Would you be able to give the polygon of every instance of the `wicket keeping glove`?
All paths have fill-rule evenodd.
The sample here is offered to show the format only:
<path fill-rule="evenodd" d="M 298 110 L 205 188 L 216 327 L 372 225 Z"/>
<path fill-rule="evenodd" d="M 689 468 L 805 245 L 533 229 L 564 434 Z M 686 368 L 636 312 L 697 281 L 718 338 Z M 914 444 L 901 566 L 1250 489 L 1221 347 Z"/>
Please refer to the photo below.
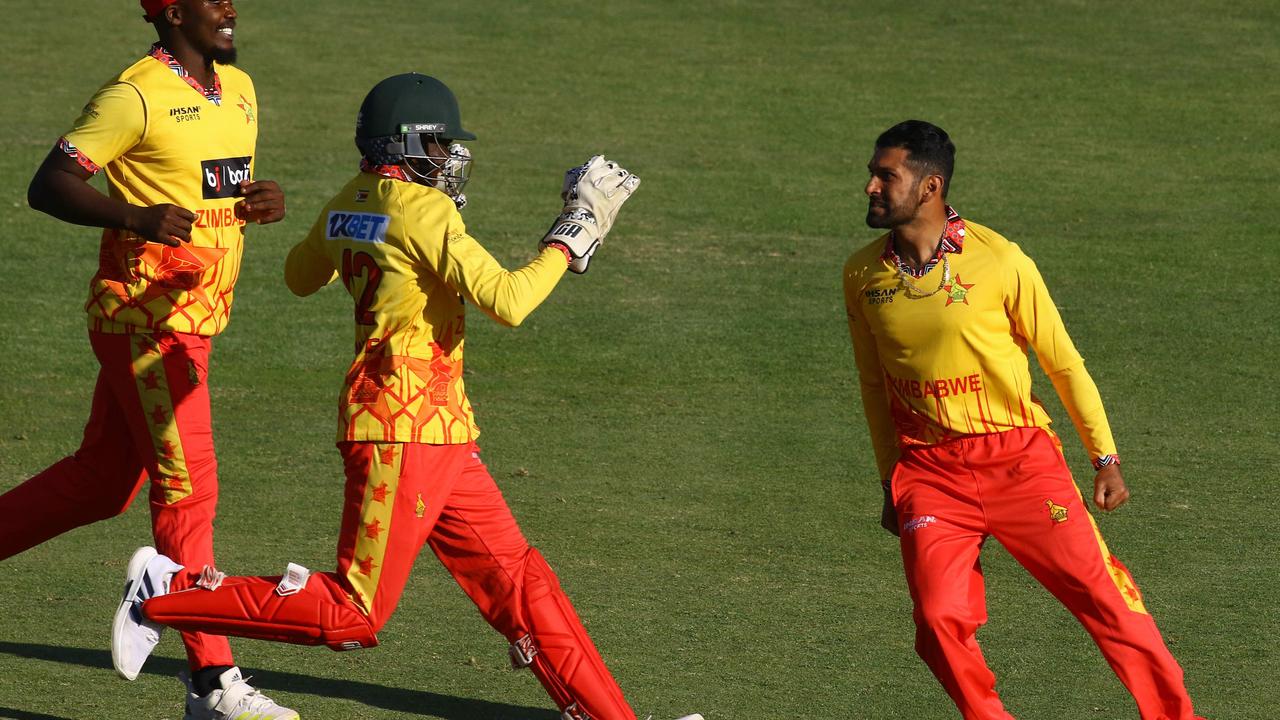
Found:
<path fill-rule="evenodd" d="M 561 195 L 565 203 L 564 209 L 540 243 L 540 247 L 557 246 L 566 250 L 571 257 L 568 270 L 579 274 L 586 273 L 592 255 L 607 235 L 620 208 L 640 184 L 640 178 L 613 162 L 597 154 L 585 163 L 566 172 Z"/>

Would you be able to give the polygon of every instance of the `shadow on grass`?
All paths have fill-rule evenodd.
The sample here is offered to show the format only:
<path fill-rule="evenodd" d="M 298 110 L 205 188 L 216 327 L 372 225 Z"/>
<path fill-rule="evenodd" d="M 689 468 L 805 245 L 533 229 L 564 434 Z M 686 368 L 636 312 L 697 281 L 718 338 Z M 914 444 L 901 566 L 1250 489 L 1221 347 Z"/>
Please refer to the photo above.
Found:
<path fill-rule="evenodd" d="M 0 707 L 0 720 L 71 720 L 70 718 L 66 718 L 38 713 L 28 712 L 4 707 Z"/>
<path fill-rule="evenodd" d="M 352 700 L 374 707 L 396 712 L 450 720 L 559 720 L 560 714 L 546 709 L 456 697 L 427 691 L 383 686 L 364 682 L 329 678 L 285 672 L 265 671 L 259 676 L 245 668 L 245 675 L 254 675 L 254 685 L 263 690 L 315 695 L 327 698 Z M 103 650 L 0 641 L 0 653 L 22 658 L 99 668 L 111 668 L 110 652 Z M 172 678 L 187 667 L 185 663 L 176 659 L 156 657 L 149 660 L 145 674 Z M 0 708 L 0 720 L 69 720 L 64 718 Z"/>

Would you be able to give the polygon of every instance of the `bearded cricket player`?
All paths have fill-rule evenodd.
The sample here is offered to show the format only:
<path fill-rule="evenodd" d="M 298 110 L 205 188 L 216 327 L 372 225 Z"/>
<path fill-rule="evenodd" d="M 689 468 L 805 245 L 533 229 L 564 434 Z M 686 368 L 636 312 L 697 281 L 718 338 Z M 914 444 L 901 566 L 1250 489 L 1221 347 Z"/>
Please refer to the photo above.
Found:
<path fill-rule="evenodd" d="M 218 489 L 208 390 L 211 341 L 228 324 L 247 223 L 274 223 L 285 216 L 284 197 L 276 182 L 254 179 L 259 105 L 250 76 L 235 67 L 237 14 L 231 0 L 141 0 L 142 10 L 159 38 L 143 57 L 100 89 L 46 158 L 29 185 L 29 205 L 66 222 L 102 228 L 98 269 L 91 281 L 87 309 L 90 345 L 101 366 L 82 443 L 77 451 L 0 497 L 0 559 L 10 557 L 77 527 L 122 513 L 147 482 L 155 545 L 186 567 L 170 579 L 173 589 L 190 587 L 214 561 L 212 535 Z M 188 658 L 186 720 L 286 719 L 298 717 L 249 686 L 235 666 L 226 637 L 193 632 L 183 636 Z M 86 181 L 104 171 L 109 191 L 105 196 Z"/>
<path fill-rule="evenodd" d="M 885 493 L 881 524 L 899 538 L 906 577 L 914 607 L 917 651 L 967 720 L 1009 720 L 975 637 L 987 614 L 979 553 L 986 538 L 994 537 L 1079 620 L 1134 699 L 1142 720 L 1196 720 L 1181 669 L 1168 650 L 1130 574 L 1106 546 L 1069 471 L 1045 410 L 1032 392 L 1027 350 L 1033 350 L 1071 417 L 1096 469 L 1092 498 L 1096 506 L 1109 513 L 1130 497 L 1099 393 L 1071 339 L 1034 263 L 1015 245 L 991 229 L 959 215 L 946 201 L 956 150 L 945 130 L 914 119 L 894 126 L 878 137 L 869 167 L 867 224 L 888 232 L 852 255 L 844 267 L 844 293 L 865 413 Z M 1063 708 L 1064 717 L 1087 716 L 1089 707 Z"/>

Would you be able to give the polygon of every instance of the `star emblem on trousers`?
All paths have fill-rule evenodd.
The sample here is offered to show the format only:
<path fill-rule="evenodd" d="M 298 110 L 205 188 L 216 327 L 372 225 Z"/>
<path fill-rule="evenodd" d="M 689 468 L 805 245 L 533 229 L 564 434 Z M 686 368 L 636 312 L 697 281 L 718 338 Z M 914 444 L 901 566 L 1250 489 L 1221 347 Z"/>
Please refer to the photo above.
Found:
<path fill-rule="evenodd" d="M 387 494 L 389 489 L 387 483 L 383 483 L 373 489 L 371 498 L 374 501 L 385 504 Z"/>
<path fill-rule="evenodd" d="M 370 539 L 377 540 L 380 534 L 383 530 L 378 519 L 374 519 L 372 522 L 365 525 L 365 536 Z"/>
<path fill-rule="evenodd" d="M 388 445 L 388 446 L 379 450 L 379 461 L 381 464 L 389 466 L 395 464 L 396 454 L 396 445 Z"/>
<path fill-rule="evenodd" d="M 375 564 L 371 554 L 370 556 L 362 560 L 358 560 L 359 572 L 366 577 L 370 577 L 373 570 L 379 566 Z"/>

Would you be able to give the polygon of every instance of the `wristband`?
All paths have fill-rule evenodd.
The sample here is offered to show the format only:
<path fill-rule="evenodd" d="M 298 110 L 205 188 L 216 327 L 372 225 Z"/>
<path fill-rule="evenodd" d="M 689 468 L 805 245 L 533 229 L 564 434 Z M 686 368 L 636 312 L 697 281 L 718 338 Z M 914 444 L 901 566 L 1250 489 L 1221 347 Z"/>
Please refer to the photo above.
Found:
<path fill-rule="evenodd" d="M 560 243 L 554 242 L 547 243 L 547 248 L 553 248 L 559 250 L 564 256 L 567 264 L 571 263 L 573 259 L 572 254 L 568 247 Z"/>
<path fill-rule="evenodd" d="M 1107 466 L 1120 464 L 1120 460 L 1117 454 L 1108 454 L 1099 457 L 1093 460 L 1092 463 L 1095 470 L 1098 471 Z"/>

